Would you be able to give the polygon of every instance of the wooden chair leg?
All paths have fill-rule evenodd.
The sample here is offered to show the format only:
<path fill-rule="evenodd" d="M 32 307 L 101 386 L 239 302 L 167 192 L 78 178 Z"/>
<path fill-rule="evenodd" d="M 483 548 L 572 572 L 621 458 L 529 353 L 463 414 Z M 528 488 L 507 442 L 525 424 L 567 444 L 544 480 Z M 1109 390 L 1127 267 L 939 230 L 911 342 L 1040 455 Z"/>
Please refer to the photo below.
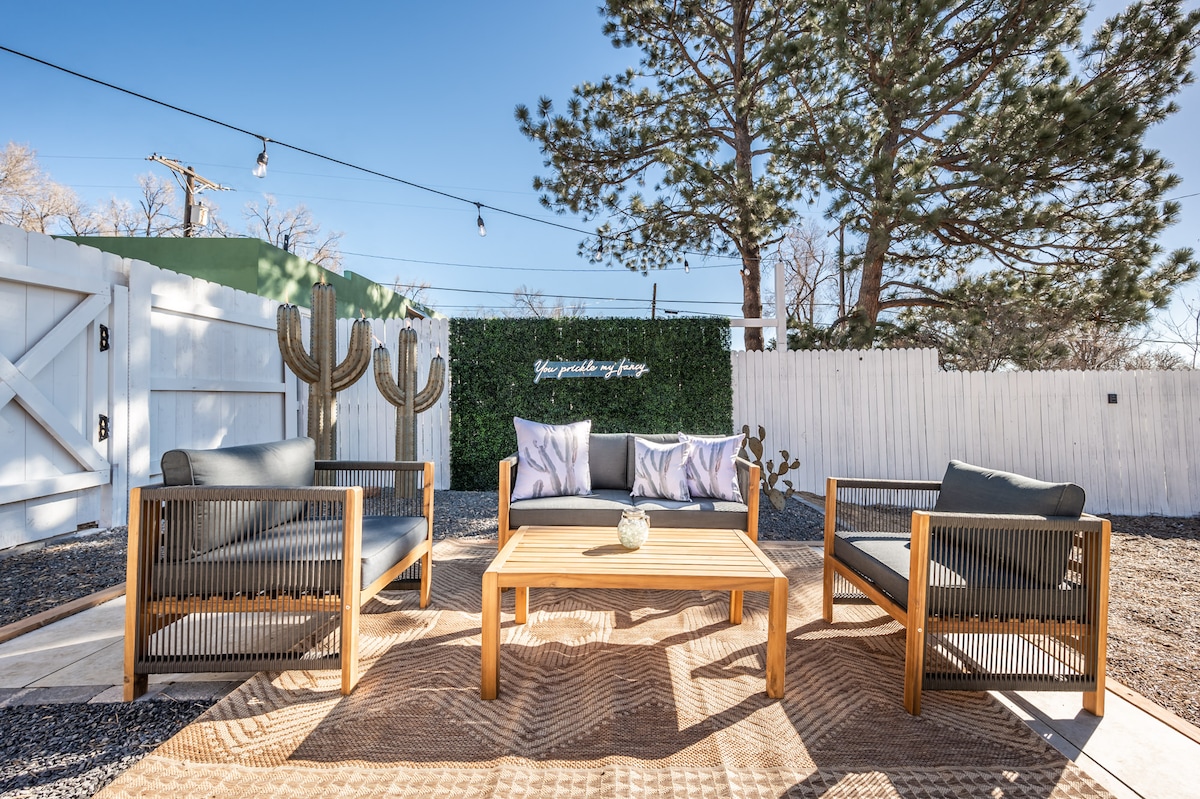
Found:
<path fill-rule="evenodd" d="M 928 515 L 913 511 L 908 600 L 905 619 L 906 635 L 905 657 L 904 700 L 905 709 L 912 715 L 920 715 L 924 664 L 926 624 L 927 592 L 929 574 L 930 524 Z"/>
<path fill-rule="evenodd" d="M 910 627 L 907 637 L 906 646 L 904 685 L 904 707 L 909 714 L 919 716 L 921 712 L 922 681 L 924 665 L 923 661 L 924 651 L 924 634 L 922 629 Z"/>
<path fill-rule="evenodd" d="M 423 556 L 421 560 L 421 572 L 420 595 L 419 607 L 423 609 L 427 607 L 429 603 L 431 594 L 432 544 L 430 543 L 430 548 Z"/>
<path fill-rule="evenodd" d="M 131 671 L 131 665 L 127 663 L 125 670 L 124 679 L 123 700 L 127 702 L 133 701 L 145 694 L 148 688 L 148 675 L 142 674 L 137 674 Z"/>
<path fill-rule="evenodd" d="M 833 589 L 835 577 L 835 573 L 828 553 L 823 560 L 823 584 L 822 607 L 822 618 L 829 623 L 833 623 Z"/>

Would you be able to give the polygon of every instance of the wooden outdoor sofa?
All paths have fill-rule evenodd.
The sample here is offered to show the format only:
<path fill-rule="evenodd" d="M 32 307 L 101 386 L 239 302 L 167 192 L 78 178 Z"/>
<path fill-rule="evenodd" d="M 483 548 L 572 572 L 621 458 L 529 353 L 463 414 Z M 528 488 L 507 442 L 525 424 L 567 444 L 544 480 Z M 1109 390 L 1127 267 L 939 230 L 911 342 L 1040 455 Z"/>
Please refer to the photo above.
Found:
<path fill-rule="evenodd" d="M 384 588 L 418 588 L 421 608 L 429 603 L 432 561 L 433 463 L 315 461 L 313 439 L 299 439 L 211 450 L 171 450 L 162 457 L 164 485 L 132 489 L 129 505 L 124 697 L 128 702 L 147 691 L 148 674 L 341 668 L 341 692 L 349 695 L 358 680 L 357 645 L 361 605 Z"/>
<path fill-rule="evenodd" d="M 519 466 L 518 457 L 515 453 L 499 461 L 498 543 L 501 549 L 515 530 L 524 525 L 547 526 L 605 526 L 615 528 L 625 509 L 636 507 L 646 511 L 653 527 L 668 528 L 689 527 L 742 530 L 752 540 L 757 540 L 761 474 L 760 466 L 740 457 L 735 460 L 741 502 L 700 497 L 679 501 L 630 495 L 634 480 L 634 438 L 660 444 L 674 444 L 680 440 L 677 434 L 590 433 L 589 438 L 589 468 L 592 491 L 585 495 L 543 497 L 513 500 L 512 492 Z"/>
<path fill-rule="evenodd" d="M 869 600 L 906 627 L 904 705 L 910 714 L 920 714 L 922 690 L 1047 690 L 1083 692 L 1083 708 L 1100 717 L 1104 710 L 1110 532 L 1110 521 L 1083 513 L 1084 491 L 1074 484 L 1055 484 L 951 461 L 942 482 L 828 478 L 825 504 L 823 617 L 832 623 L 834 603 Z"/>

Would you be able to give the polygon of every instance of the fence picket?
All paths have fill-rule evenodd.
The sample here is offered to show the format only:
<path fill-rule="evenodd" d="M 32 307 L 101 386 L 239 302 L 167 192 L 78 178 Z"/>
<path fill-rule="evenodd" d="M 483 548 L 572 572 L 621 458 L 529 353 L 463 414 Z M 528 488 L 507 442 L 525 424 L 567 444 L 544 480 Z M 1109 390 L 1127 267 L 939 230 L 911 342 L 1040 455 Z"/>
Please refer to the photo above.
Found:
<path fill-rule="evenodd" d="M 778 459 L 778 450 L 786 447 L 802 464 L 794 475 L 797 489 L 822 494 L 824 477 L 832 475 L 938 479 L 950 457 L 1050 480 L 1077 482 L 1085 488 L 1091 512 L 1190 515 L 1200 511 L 1200 395 L 1200 372 L 1096 372 L 968 373 L 940 371 L 933 350 L 869 352 L 813 351 L 733 353 L 734 427 L 762 424 L 768 428 L 767 456 Z M 1110 392 L 1119 395 L 1115 406 L 1106 401 Z"/>

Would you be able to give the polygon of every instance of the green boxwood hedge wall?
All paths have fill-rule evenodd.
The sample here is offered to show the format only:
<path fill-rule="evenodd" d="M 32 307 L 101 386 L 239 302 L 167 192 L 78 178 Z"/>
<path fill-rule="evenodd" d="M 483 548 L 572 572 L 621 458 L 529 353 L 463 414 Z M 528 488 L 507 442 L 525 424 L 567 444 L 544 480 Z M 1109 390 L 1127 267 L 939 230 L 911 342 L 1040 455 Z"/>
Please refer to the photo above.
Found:
<path fill-rule="evenodd" d="M 512 417 L 516 416 L 553 425 L 591 419 L 593 432 L 732 434 L 732 380 L 729 320 L 716 318 L 664 320 L 610 319 L 454 319 L 450 322 L 451 485 L 454 490 L 496 490 L 499 460 L 517 451 Z M 623 358 L 647 364 L 648 371 L 639 378 L 546 378 L 534 383 L 534 361 L 619 361 Z"/>

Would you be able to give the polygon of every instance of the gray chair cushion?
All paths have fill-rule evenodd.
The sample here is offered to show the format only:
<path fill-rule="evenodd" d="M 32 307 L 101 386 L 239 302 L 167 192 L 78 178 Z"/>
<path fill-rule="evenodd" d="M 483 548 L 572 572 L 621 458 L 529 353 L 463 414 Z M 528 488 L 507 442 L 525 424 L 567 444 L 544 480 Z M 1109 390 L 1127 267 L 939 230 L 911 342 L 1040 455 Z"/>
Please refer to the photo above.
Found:
<path fill-rule="evenodd" d="M 1012 618 L 1067 620 L 1084 618 L 1086 610 L 1086 592 L 1073 585 L 1050 586 L 1032 581 L 1020 572 L 1007 569 L 1001 564 L 982 560 L 951 545 L 943 540 L 931 555 L 927 608 L 928 614 L 953 617 Z M 834 540 L 834 557 L 865 577 L 902 607 L 908 607 L 911 548 L 909 533 L 837 531 Z"/>
<path fill-rule="evenodd" d="M 630 482 L 628 478 L 628 449 L 629 435 L 624 433 L 612 433 L 604 434 L 592 433 L 590 437 L 589 450 L 589 460 L 593 490 L 612 489 L 628 489 Z"/>
<path fill-rule="evenodd" d="M 166 563 L 156 570 L 154 591 L 162 595 L 229 595 L 241 593 L 253 596 L 260 592 L 295 595 L 341 589 L 341 520 L 305 520 L 290 522 L 179 562 Z M 361 585 L 366 586 L 378 579 L 423 541 L 428 533 L 425 517 L 368 516 L 362 521 Z"/>
<path fill-rule="evenodd" d="M 176 449 L 164 453 L 161 460 L 164 486 L 266 486 L 297 487 L 313 485 L 315 444 L 311 437 L 206 450 Z M 260 529 L 294 520 L 303 512 L 304 502 L 257 503 L 253 502 L 227 503 L 219 502 L 199 502 L 182 518 L 169 519 L 165 546 L 172 556 L 196 555 L 222 546 L 236 540 L 255 527 Z M 265 510 L 273 515 L 264 521 L 258 518 Z"/>
<path fill-rule="evenodd" d="M 945 474 L 934 510 L 949 512 L 1018 514 L 1079 517 L 1083 510 L 1086 495 L 1081 487 L 1071 483 L 1050 483 L 1012 473 L 975 466 L 951 459 Z"/>
<path fill-rule="evenodd" d="M 206 450 L 176 449 L 164 453 L 161 460 L 163 484 L 167 486 L 210 485 L 241 486 L 309 486 L 313 484 L 315 444 L 311 438 L 297 438 L 287 440 Z"/>

